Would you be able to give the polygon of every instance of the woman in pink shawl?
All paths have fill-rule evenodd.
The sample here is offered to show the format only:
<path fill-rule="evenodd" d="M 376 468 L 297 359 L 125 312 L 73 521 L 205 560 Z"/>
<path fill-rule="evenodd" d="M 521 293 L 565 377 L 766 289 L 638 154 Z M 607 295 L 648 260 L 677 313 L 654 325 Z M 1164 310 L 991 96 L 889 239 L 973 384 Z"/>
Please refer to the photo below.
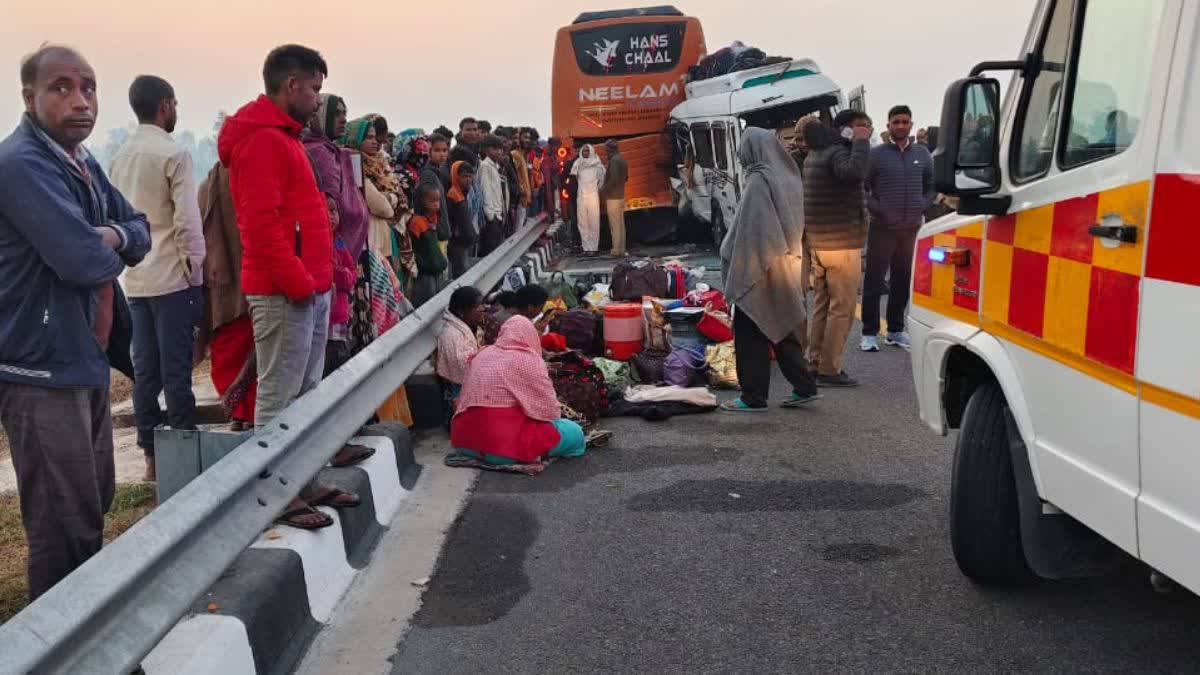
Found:
<path fill-rule="evenodd" d="M 562 418 L 560 405 L 544 361 L 538 333 L 532 322 L 524 316 L 514 316 L 503 324 L 495 344 L 480 351 L 469 362 L 451 428 L 451 443 L 458 453 L 493 464 L 533 463 L 547 457 L 578 457 L 584 453 L 586 442 L 582 428 L 577 423 Z"/>

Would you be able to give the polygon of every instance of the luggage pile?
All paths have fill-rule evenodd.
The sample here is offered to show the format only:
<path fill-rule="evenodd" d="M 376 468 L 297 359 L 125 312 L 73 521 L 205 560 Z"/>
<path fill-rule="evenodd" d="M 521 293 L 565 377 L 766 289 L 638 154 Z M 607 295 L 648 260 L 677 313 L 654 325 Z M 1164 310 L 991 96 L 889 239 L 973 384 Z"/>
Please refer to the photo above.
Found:
<path fill-rule="evenodd" d="M 735 41 L 733 44 L 704 57 L 697 65 L 689 68 L 688 81 L 692 82 L 721 76 L 734 72 L 742 71 L 782 62 L 791 61 L 790 57 L 769 56 L 760 49 L 747 46 L 740 41 Z"/>
<path fill-rule="evenodd" d="M 591 274 L 570 285 L 559 272 L 545 285 L 551 296 L 546 309 L 553 312 L 548 332 L 561 336 L 567 347 L 592 359 L 610 384 L 618 383 L 618 389 L 636 384 L 660 386 L 738 388 L 730 309 L 722 292 L 702 284 L 704 269 L 687 270 L 677 263 L 659 264 L 649 258 L 619 262 L 610 275 Z"/>

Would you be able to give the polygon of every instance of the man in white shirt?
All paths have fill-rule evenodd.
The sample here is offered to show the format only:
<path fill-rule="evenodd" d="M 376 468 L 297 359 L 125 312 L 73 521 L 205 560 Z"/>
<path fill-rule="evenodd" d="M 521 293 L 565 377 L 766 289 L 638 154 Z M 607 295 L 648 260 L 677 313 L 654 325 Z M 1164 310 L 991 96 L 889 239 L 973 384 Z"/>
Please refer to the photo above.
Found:
<path fill-rule="evenodd" d="M 141 125 L 113 160 L 110 173 L 115 186 L 135 207 L 145 213 L 150 224 L 152 250 L 139 267 L 127 269 L 121 279 L 133 316 L 134 409 L 139 447 L 146 453 L 146 480 L 155 480 L 154 429 L 164 424 L 174 429 L 195 429 L 195 400 L 192 388 L 194 327 L 203 314 L 202 288 L 205 247 L 190 154 L 170 137 L 177 122 L 177 102 L 172 86 L 160 77 L 138 76 L 130 86 L 129 101 Z M 165 392 L 167 411 L 165 417 L 158 403 L 159 392 Z"/>
<path fill-rule="evenodd" d="M 481 234 L 480 257 L 486 256 L 503 242 L 505 221 L 509 210 L 509 191 L 505 172 L 501 169 L 500 162 L 504 153 L 502 138 L 490 134 L 483 140 L 482 149 L 485 159 L 481 162 L 477 177 L 484 203 L 484 226 Z"/>

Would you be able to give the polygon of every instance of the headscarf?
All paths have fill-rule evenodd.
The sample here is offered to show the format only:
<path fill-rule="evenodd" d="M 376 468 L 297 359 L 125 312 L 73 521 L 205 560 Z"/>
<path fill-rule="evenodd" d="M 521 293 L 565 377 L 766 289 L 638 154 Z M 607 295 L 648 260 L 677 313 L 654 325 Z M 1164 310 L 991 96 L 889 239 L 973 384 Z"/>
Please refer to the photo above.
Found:
<path fill-rule="evenodd" d="M 333 94 L 321 94 L 321 103 L 317 111 L 310 120 L 309 127 L 312 131 L 332 141 L 337 141 L 334 134 L 335 123 L 339 106 L 344 108 L 345 104 L 342 98 Z"/>
<path fill-rule="evenodd" d="M 397 133 L 393 145 L 394 158 L 397 163 L 402 163 L 406 162 L 408 158 L 408 153 L 412 150 L 411 143 L 414 138 L 425 136 L 424 130 L 417 128 L 410 128 Z"/>
<path fill-rule="evenodd" d="M 539 335 L 532 322 L 524 316 L 514 316 L 504 323 L 495 344 L 480 351 L 469 362 L 457 406 L 458 413 L 473 407 L 504 408 L 520 407 L 528 418 L 551 423 L 561 418 L 561 408 L 543 358 Z"/>
<path fill-rule="evenodd" d="M 461 168 L 466 162 L 461 161 L 455 161 L 451 167 L 450 180 L 451 185 L 446 195 L 447 199 L 456 203 L 463 203 L 467 198 L 460 188 L 458 180 Z"/>
<path fill-rule="evenodd" d="M 347 147 L 355 150 L 359 150 L 363 158 L 363 175 L 382 193 L 398 193 L 402 187 L 390 165 L 385 154 L 380 150 L 373 155 L 369 155 L 361 151 L 361 147 L 369 130 L 373 127 L 373 117 L 379 117 L 375 115 L 357 119 L 347 123 L 346 132 L 344 140 Z"/>
<path fill-rule="evenodd" d="M 746 175 L 734 223 L 721 246 L 726 295 L 739 311 L 745 311 L 772 342 L 781 342 L 806 320 L 801 268 L 804 226 L 803 185 L 800 170 L 775 135 L 763 129 L 750 127 L 743 134 L 738 156 Z"/>
<path fill-rule="evenodd" d="M 347 123 L 344 135 L 340 138 L 339 143 L 352 149 L 359 150 L 364 141 L 367 133 L 373 126 L 371 122 L 364 118 L 358 118 Z"/>
<path fill-rule="evenodd" d="M 571 175 L 578 176 L 581 171 L 604 166 L 592 144 L 586 144 L 580 151 L 579 155 L 576 157 L 571 170 Z M 588 150 L 590 156 L 584 158 L 583 153 L 584 149 Z"/>

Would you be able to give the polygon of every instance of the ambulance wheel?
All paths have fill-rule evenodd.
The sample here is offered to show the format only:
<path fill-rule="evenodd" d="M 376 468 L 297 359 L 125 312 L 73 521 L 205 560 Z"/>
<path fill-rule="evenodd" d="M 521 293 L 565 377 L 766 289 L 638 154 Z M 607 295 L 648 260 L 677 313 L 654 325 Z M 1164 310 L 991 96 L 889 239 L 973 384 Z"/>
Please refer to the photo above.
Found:
<path fill-rule="evenodd" d="M 724 219 L 723 211 L 717 202 L 713 202 L 710 220 L 712 223 L 712 228 L 715 246 L 719 250 L 724 240 L 727 231 Z"/>
<path fill-rule="evenodd" d="M 1021 540 L 1018 493 L 1011 458 L 1006 421 L 1007 406 L 1003 393 L 996 383 L 987 383 L 978 387 L 971 396 L 965 410 L 955 452 L 950 500 L 950 531 L 954 558 L 963 574 L 978 582 L 990 584 L 1013 584 L 1029 577 Z"/>

